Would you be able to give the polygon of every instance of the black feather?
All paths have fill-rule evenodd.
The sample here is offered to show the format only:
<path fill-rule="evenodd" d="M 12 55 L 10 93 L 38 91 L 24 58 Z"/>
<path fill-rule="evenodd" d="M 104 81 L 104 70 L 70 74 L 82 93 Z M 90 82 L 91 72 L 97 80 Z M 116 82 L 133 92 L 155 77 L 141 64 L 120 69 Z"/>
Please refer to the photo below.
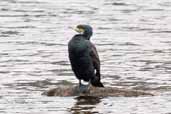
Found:
<path fill-rule="evenodd" d="M 91 30 L 87 30 L 85 29 L 90 29 L 90 27 L 87 28 L 87 24 L 86 26 L 83 26 L 86 31 L 90 31 L 90 35 L 80 34 L 76 35 L 69 41 L 68 46 L 69 57 L 72 69 L 77 78 L 77 79 L 87 81 L 87 82 L 90 81 L 93 86 L 102 87 L 104 87 L 102 83 L 100 81 L 100 62 L 99 57 L 97 51 L 95 47 L 86 36 L 89 36 L 89 38 L 92 34 L 92 28 Z M 87 32 L 86 34 L 88 34 Z"/>

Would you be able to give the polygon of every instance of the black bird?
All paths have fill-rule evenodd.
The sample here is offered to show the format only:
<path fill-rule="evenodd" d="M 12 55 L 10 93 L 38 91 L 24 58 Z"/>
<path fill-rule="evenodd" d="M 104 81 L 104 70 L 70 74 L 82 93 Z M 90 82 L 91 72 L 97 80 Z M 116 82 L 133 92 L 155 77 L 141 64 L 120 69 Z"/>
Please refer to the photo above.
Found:
<path fill-rule="evenodd" d="M 74 73 L 79 81 L 79 87 L 82 87 L 81 80 L 83 80 L 90 83 L 87 85 L 91 84 L 96 87 L 104 87 L 100 80 L 100 61 L 96 48 L 94 44 L 90 42 L 90 37 L 92 36 L 93 32 L 93 30 L 91 26 L 87 25 L 78 25 L 75 30 L 80 34 L 77 34 L 69 41 L 68 46 L 69 57 L 72 69 Z"/>

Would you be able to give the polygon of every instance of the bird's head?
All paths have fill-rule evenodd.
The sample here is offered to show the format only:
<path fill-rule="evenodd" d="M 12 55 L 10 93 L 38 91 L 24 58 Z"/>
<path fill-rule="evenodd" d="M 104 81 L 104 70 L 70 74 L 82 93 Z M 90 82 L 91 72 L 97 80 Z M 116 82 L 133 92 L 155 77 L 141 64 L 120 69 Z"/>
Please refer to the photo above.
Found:
<path fill-rule="evenodd" d="M 81 34 L 88 40 L 90 39 L 90 38 L 93 34 L 93 30 L 91 26 L 89 25 L 77 25 L 75 29 L 75 31 Z"/>

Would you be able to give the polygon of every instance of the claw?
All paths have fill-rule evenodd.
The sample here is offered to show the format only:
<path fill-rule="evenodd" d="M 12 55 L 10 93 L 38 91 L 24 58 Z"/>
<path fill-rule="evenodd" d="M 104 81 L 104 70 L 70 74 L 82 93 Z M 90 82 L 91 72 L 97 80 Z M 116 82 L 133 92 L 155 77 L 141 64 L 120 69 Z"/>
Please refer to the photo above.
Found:
<path fill-rule="evenodd" d="M 82 93 L 86 93 L 90 88 L 91 82 L 89 81 L 88 85 L 83 85 L 81 82 L 81 80 L 79 80 L 79 91 Z"/>

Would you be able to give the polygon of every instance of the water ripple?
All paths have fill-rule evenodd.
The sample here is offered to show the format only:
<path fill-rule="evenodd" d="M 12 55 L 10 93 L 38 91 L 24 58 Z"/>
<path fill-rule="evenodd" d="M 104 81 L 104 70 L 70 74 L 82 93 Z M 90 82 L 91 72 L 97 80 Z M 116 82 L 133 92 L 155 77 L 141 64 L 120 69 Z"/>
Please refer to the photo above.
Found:
<path fill-rule="evenodd" d="M 170 20 L 171 15 L 170 10 L 171 2 L 168 0 L 129 1 L 123 0 L 116 1 L 110 0 L 95 0 L 91 1 L 83 0 L 79 1 L 69 0 L 65 1 L 45 0 L 1 0 L 0 3 L 0 62 L 0 113 L 6 114 L 23 113 L 29 114 L 36 113 L 71 113 L 75 114 L 80 113 L 93 114 L 91 113 L 120 114 L 126 113 L 145 114 L 168 114 L 171 112 L 170 107 L 170 88 L 171 80 L 170 76 L 171 72 L 171 47 L 170 49 L 171 42 L 170 35 L 171 31 Z M 78 82 L 73 73 L 68 59 L 67 44 L 70 38 L 76 33 L 69 28 L 81 23 L 90 24 L 94 29 L 94 33 L 91 40 L 96 46 L 100 56 L 101 64 L 102 82 L 106 85 L 121 88 L 125 88 L 149 91 L 156 91 L 160 93 L 158 96 L 141 98 L 106 98 L 102 99 L 95 98 L 91 99 L 83 98 L 75 98 L 71 97 L 67 98 L 51 98 L 40 95 L 44 90 L 58 85 L 61 80 L 66 80 L 75 84 Z"/>

